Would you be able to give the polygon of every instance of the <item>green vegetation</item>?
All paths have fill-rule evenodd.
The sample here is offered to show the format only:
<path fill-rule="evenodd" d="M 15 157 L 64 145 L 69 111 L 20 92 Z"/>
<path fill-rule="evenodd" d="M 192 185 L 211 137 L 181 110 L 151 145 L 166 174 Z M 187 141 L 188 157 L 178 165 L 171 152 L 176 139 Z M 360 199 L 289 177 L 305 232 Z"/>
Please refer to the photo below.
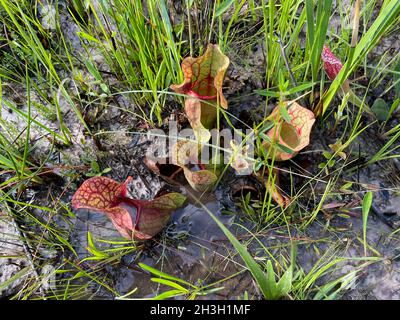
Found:
<path fill-rule="evenodd" d="M 359 15 L 352 12 L 359 1 L 338 1 L 308 0 L 266 1 L 246 0 L 187 0 L 177 1 L 155 0 L 47 0 L 0 0 L 0 220 L 0 224 L 10 224 L 17 230 L 12 239 L 20 249 L 14 254 L 0 252 L 0 260 L 23 259 L 27 264 L 0 286 L 0 292 L 13 284 L 19 284 L 9 299 L 91 299 L 99 296 L 119 299 L 146 298 L 165 299 L 179 296 L 189 299 L 198 297 L 248 299 L 340 299 L 370 267 L 394 262 L 397 257 L 385 254 L 369 238 L 375 201 L 379 201 L 381 191 L 391 191 L 391 196 L 399 194 L 397 169 L 392 169 L 399 157 L 400 52 L 392 37 L 400 32 L 400 4 L 398 0 L 362 0 Z M 216 128 L 254 129 L 259 152 L 251 160 L 256 171 L 263 173 L 262 182 L 245 182 L 245 188 L 231 193 L 235 203 L 216 212 L 208 207 L 207 195 L 188 192 L 192 203 L 215 228 L 204 225 L 219 234 L 197 238 L 171 224 L 158 236 L 144 243 L 94 235 L 90 230 L 79 236 L 79 225 L 88 220 L 71 208 L 71 197 L 85 178 L 106 175 L 122 182 L 128 175 L 144 175 L 135 161 L 141 162 L 138 151 L 149 128 L 165 128 L 168 119 L 180 119 L 187 94 L 175 93 L 170 87 L 183 81 L 181 62 L 186 57 L 204 54 L 209 43 L 218 44 L 231 63 L 222 89 L 230 109 L 217 108 Z M 269 117 L 271 106 L 279 105 L 283 120 L 288 115 L 283 103 L 288 100 L 295 100 L 318 115 L 311 136 L 311 145 L 285 163 L 279 162 L 260 146 L 272 126 Z M 172 269 L 170 255 L 183 258 L 188 247 L 194 249 L 205 273 Z M 333 82 L 325 75 L 320 54 L 327 44 L 344 65 Z M 232 168 L 226 163 L 223 167 L 211 166 L 219 173 L 214 191 L 226 196 L 235 185 Z M 122 268 L 133 270 L 138 281 L 129 289 L 120 290 L 115 279 Z M 359 178 L 363 171 L 382 171 L 382 183 Z M 274 201 L 274 190 L 290 200 L 288 206 L 277 205 Z M 358 102 L 342 89 L 347 80 Z M 398 224 L 388 238 L 399 241 Z M 239 287 L 239 279 L 251 279 L 247 288 Z M 342 272 L 343 265 L 353 266 L 350 272 Z M 221 221 L 232 216 L 231 227 Z M 210 143 L 210 149 L 224 149 Z M 42 284 L 54 278 L 48 287 Z M 88 244 L 76 242 L 85 238 Z M 51 274 L 44 272 L 49 265 Z"/>

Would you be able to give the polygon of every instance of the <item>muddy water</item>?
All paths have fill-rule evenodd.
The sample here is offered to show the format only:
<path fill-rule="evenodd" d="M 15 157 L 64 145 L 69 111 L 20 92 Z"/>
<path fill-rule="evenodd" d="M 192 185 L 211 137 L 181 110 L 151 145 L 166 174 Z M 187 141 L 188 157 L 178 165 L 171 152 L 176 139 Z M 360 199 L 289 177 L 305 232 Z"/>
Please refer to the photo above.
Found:
<path fill-rule="evenodd" d="M 374 216 L 371 216 L 368 223 L 367 230 L 367 242 L 371 247 L 375 249 L 375 252 L 368 251 L 368 254 L 382 258 L 382 261 L 373 264 L 361 272 L 358 280 L 352 288 L 344 295 L 343 299 L 387 299 L 396 300 L 400 299 L 400 261 L 399 257 L 400 241 L 400 237 L 399 233 L 393 235 L 393 230 L 386 225 L 379 219 Z M 352 256 L 362 256 L 362 245 L 355 243 L 353 249 L 352 247 L 349 253 Z M 357 234 L 361 235 L 362 226 L 361 219 L 353 221 L 353 227 Z"/>
<path fill-rule="evenodd" d="M 251 297 L 257 299 L 261 297 L 249 273 L 244 271 L 244 264 L 232 248 L 224 235 L 205 210 L 190 203 L 172 214 L 171 221 L 161 235 L 146 245 L 145 249 L 123 257 L 121 263 L 106 267 L 115 289 L 121 295 L 126 294 L 137 287 L 137 291 L 129 297 L 152 297 L 169 289 L 150 281 L 151 276 L 137 267 L 137 263 L 141 262 L 198 286 L 211 284 L 230 276 L 231 278 L 214 286 L 222 289 L 203 298 L 234 299 L 241 298 L 246 290 Z M 363 257 L 362 230 L 362 220 L 360 215 L 346 219 L 338 217 L 332 218 L 328 228 L 326 220 L 322 216 L 304 230 L 290 229 L 290 236 L 285 228 L 273 228 L 257 233 L 258 240 L 276 257 L 289 254 L 290 237 L 298 239 L 298 254 L 297 263 L 307 274 L 321 258 L 323 254 L 331 250 L 335 257 L 345 257 L 350 258 L 340 263 L 331 271 L 317 281 L 319 285 L 332 281 L 357 269 L 356 277 L 344 293 L 343 299 L 400 299 L 400 293 L 400 234 L 396 233 L 374 214 L 369 216 L 367 231 L 367 244 L 374 249 L 368 251 L 368 256 L 376 257 L 378 261 L 358 270 L 363 261 L 350 259 Z M 76 248 L 81 258 L 87 257 L 87 231 L 90 231 L 95 239 L 114 239 L 120 237 L 106 216 L 80 211 L 79 220 L 76 226 Z M 223 193 L 217 193 L 216 197 L 209 196 L 204 206 L 213 213 L 240 238 L 245 240 L 250 238 L 248 233 L 238 231 L 232 223 L 237 216 L 222 214 L 221 197 Z M 264 260 L 268 258 L 264 249 L 254 241 L 248 247 L 258 259 Z M 107 292 L 100 290 L 96 298 L 116 298 Z M 99 247 L 106 247 L 101 242 L 95 241 Z M 310 292 L 311 299 L 316 292 Z"/>
<path fill-rule="evenodd" d="M 244 271 L 244 264 L 221 231 L 205 210 L 190 201 L 187 205 L 173 213 L 170 222 L 162 233 L 153 240 L 146 243 L 144 248 L 123 257 L 121 262 L 107 267 L 108 278 L 114 288 L 121 296 L 137 288 L 132 297 L 152 297 L 170 289 L 150 281 L 151 276 L 136 265 L 141 262 L 198 286 L 207 285 L 222 281 L 214 286 L 224 288 L 203 298 L 232 299 L 241 298 L 246 290 L 253 299 L 261 298 L 249 272 Z M 399 267 L 400 233 L 391 234 L 395 229 L 389 227 L 388 221 L 397 221 L 400 214 L 400 200 L 396 167 L 390 162 L 386 161 L 355 170 L 344 171 L 338 186 L 346 180 L 360 183 L 359 192 L 356 186 L 352 195 L 332 197 L 325 202 L 348 202 L 357 198 L 361 199 L 366 186 L 375 187 L 373 206 L 379 212 L 370 214 L 367 230 L 367 243 L 374 250 L 368 250 L 368 256 L 376 256 L 378 260 L 367 267 L 359 267 L 364 261 L 348 259 L 336 265 L 334 269 L 318 280 L 317 284 L 321 286 L 353 271 L 357 271 L 354 281 L 348 286 L 343 299 L 398 299 L 400 290 Z M 234 178 L 228 175 L 224 179 L 215 194 L 206 194 L 201 200 L 209 210 L 217 216 L 235 235 L 248 242 L 248 247 L 260 262 L 270 259 L 265 250 L 266 247 L 275 258 L 288 257 L 291 237 L 298 239 L 298 265 L 306 274 L 311 271 L 325 253 L 332 253 L 330 260 L 340 257 L 356 258 L 363 257 L 362 232 L 362 222 L 359 203 L 352 206 L 353 215 L 347 219 L 339 216 L 334 211 L 329 218 L 320 213 L 315 221 L 302 231 L 290 225 L 290 235 L 286 226 L 279 228 L 272 226 L 260 231 L 250 223 L 246 223 L 246 227 L 255 232 L 260 243 L 251 240 L 251 236 L 241 228 L 237 228 L 233 223 L 244 217 L 241 209 L 235 207 L 229 196 L 232 189 L 240 183 L 246 184 L 245 178 Z M 79 211 L 75 230 L 75 245 L 81 259 L 88 256 L 87 245 L 87 231 L 91 232 L 98 246 L 103 249 L 109 245 L 97 241 L 101 239 L 115 239 L 120 237 L 109 220 L 101 214 Z M 326 150 L 329 143 L 334 143 L 335 138 L 323 138 L 314 140 L 308 149 L 309 153 L 301 154 L 294 159 L 302 169 L 307 167 L 309 177 L 315 174 L 321 150 Z M 299 201 L 305 210 L 314 208 L 318 205 L 319 197 L 311 204 L 309 191 Z M 360 138 L 361 153 L 365 154 L 369 149 L 365 141 L 372 138 L 367 136 Z M 104 289 L 97 292 L 96 298 L 116 298 Z M 326 184 L 320 184 L 311 187 L 316 193 L 323 194 Z M 294 177 L 295 189 L 308 181 L 303 178 Z M 151 182 L 153 181 L 144 168 L 140 172 Z M 224 214 L 226 208 L 237 214 L 230 215 Z M 308 297 L 313 298 L 317 292 L 311 291 Z M 321 132 L 317 129 L 313 133 L 317 138 Z M 306 166 L 305 162 L 310 156 L 310 163 Z M 285 184 L 285 177 L 282 173 L 282 183 Z M 322 263 L 330 262 L 327 257 Z M 290 164 L 294 171 L 297 167 Z M 155 182 L 152 188 L 160 184 Z M 231 276 L 229 280 L 224 279 Z"/>
<path fill-rule="evenodd" d="M 206 298 L 235 298 L 243 294 L 245 290 L 256 293 L 256 289 L 252 284 L 252 278 L 243 271 L 243 263 L 232 254 L 232 248 L 227 241 L 223 233 L 205 210 L 193 203 L 189 203 L 184 207 L 174 212 L 168 225 L 161 236 L 156 237 L 146 249 L 140 252 L 124 256 L 121 264 L 114 266 L 109 270 L 114 281 L 115 289 L 122 295 L 138 288 L 133 297 L 151 297 L 168 289 L 150 281 L 150 275 L 136 267 L 137 263 L 141 262 L 158 269 L 168 274 L 185 280 L 199 286 L 210 284 L 227 277 L 232 276 L 229 280 L 223 282 L 221 290 Z M 115 239 L 120 237 L 107 217 L 103 215 L 82 210 L 78 214 L 78 219 L 75 229 L 75 245 L 80 259 L 90 256 L 85 246 L 88 246 L 87 235 L 88 230 L 92 233 L 94 239 Z M 221 200 L 209 194 L 204 200 L 206 208 L 214 214 L 226 227 L 231 228 L 235 216 L 221 213 Z M 100 248 L 108 248 L 107 244 L 96 241 L 96 245 Z"/>

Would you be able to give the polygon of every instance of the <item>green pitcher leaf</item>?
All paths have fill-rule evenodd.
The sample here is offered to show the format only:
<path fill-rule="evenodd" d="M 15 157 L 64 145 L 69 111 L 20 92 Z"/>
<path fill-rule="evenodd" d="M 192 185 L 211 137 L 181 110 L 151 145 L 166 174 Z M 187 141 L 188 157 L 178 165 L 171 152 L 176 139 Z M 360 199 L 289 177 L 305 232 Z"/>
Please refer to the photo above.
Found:
<path fill-rule="evenodd" d="M 194 171 L 194 172 L 190 171 L 188 168 L 184 168 L 184 173 L 187 180 L 192 188 L 197 191 L 202 192 L 210 192 L 217 180 L 217 176 L 212 172 L 207 170 Z"/>
<path fill-rule="evenodd" d="M 280 113 L 281 109 L 278 105 L 272 113 L 272 118 L 274 118 L 276 122 L 274 126 L 268 131 L 267 135 L 270 139 L 263 141 L 263 147 L 267 149 L 272 148 L 270 156 L 275 158 L 276 161 L 282 161 L 290 159 L 309 144 L 311 130 L 315 120 L 314 113 L 293 101 L 284 103 L 289 106 L 287 110 L 290 119 L 290 123 L 281 118 Z"/>
<path fill-rule="evenodd" d="M 127 185 L 132 178 L 130 176 L 124 183 L 120 183 L 112 179 L 105 177 L 94 177 L 85 181 L 78 189 L 75 193 L 72 200 L 72 205 L 74 209 L 85 209 L 106 214 L 113 223 L 118 232 L 127 239 L 144 240 L 152 238 L 164 228 L 168 221 L 172 212 L 182 206 L 186 200 L 186 197 L 178 193 L 169 193 L 156 198 L 152 200 L 140 200 L 132 199 L 127 196 Z"/>
<path fill-rule="evenodd" d="M 230 63 L 229 58 L 222 53 L 218 45 L 209 44 L 205 53 L 201 56 L 196 58 L 190 57 L 184 59 L 181 66 L 184 76 L 184 81 L 178 85 L 171 85 L 171 89 L 178 93 L 190 95 L 185 102 L 185 110 L 190 123 L 196 133 L 196 138 L 200 138 L 202 141 L 207 138 L 202 129 L 211 127 L 215 123 L 218 105 L 225 109 L 227 108 L 227 101 L 222 92 L 222 86 L 226 71 Z"/>
<path fill-rule="evenodd" d="M 214 185 L 217 180 L 217 176 L 212 172 L 208 170 L 203 169 L 198 171 L 192 171 L 188 165 L 191 164 L 199 165 L 198 161 L 199 151 L 199 145 L 193 141 L 187 140 L 181 140 L 176 143 L 172 149 L 172 162 L 176 165 L 180 166 L 183 170 L 186 179 L 192 188 L 197 191 L 202 192 L 211 191 Z"/>

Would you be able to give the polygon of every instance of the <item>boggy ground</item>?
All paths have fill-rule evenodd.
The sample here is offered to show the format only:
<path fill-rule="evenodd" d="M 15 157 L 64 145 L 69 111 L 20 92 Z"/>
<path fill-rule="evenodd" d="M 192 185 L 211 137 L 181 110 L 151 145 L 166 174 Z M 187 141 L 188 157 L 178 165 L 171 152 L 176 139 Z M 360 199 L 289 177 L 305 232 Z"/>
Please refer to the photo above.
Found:
<path fill-rule="evenodd" d="M 8 259 L 1 259 L 0 286 L 2 297 L 21 296 L 30 292 L 35 297 L 51 297 L 112 299 L 131 293 L 128 297 L 152 297 L 167 290 L 166 286 L 150 281 L 151 275 L 138 266 L 140 262 L 195 285 L 197 299 L 261 299 L 260 290 L 233 247 L 209 215 L 192 200 L 184 207 L 176 211 L 164 231 L 154 239 L 130 249 L 128 244 L 105 243 L 101 240 L 116 240 L 119 236 L 106 216 L 83 211 L 72 213 L 69 205 L 72 195 L 90 169 L 90 163 L 96 161 L 101 169 L 112 168 L 106 175 L 122 182 L 129 174 L 135 178 L 131 190 L 148 198 L 167 183 L 149 171 L 142 161 L 147 146 L 145 123 L 132 112 L 127 112 L 132 103 L 131 96 L 119 94 L 108 98 L 104 104 L 91 104 L 84 118 L 98 134 L 89 136 L 65 101 L 60 100 L 64 123 L 71 132 L 73 145 L 53 149 L 52 143 L 40 130 L 32 129 L 31 139 L 34 143 L 30 152 L 33 159 L 44 159 L 51 172 L 43 175 L 43 183 L 30 185 L 24 191 L 15 190 L 12 196 L 35 206 L 14 219 L 2 213 L 0 238 L 2 255 Z M 323 171 L 317 166 L 326 160 L 322 154 L 349 129 L 343 120 L 333 131 L 334 119 L 332 115 L 323 121 L 317 121 L 312 132 L 311 145 L 292 160 L 280 165 L 281 189 L 295 200 L 293 205 L 283 212 L 276 206 L 271 207 L 271 220 L 260 214 L 265 190 L 253 178 L 236 176 L 230 168 L 213 193 L 203 195 L 201 202 L 212 212 L 241 240 L 260 264 L 272 258 L 278 274 L 282 272 L 280 266 L 288 264 L 292 241 L 297 242 L 297 258 L 292 290 L 287 298 L 399 299 L 400 291 L 399 258 L 399 164 L 397 158 L 368 163 L 389 139 L 383 136 L 380 123 L 373 123 L 353 141 L 344 160 L 338 158 L 333 167 Z M 258 37 L 251 51 L 228 47 L 225 53 L 232 59 L 224 85 L 231 115 L 251 126 L 261 120 L 265 112 L 265 99 L 253 91 L 264 87 L 265 59 L 264 35 L 252 32 Z M 361 202 L 364 191 L 374 190 L 373 206 L 367 224 L 367 259 L 363 253 Z M 380 46 L 369 57 L 371 65 L 385 52 L 390 56 L 399 51 L 399 38 L 394 34 L 383 39 Z M 162 113 L 165 129 L 170 118 L 182 119 L 182 126 L 188 126 L 179 103 L 168 97 Z M 62 15 L 64 30 L 77 55 L 84 51 L 76 34 L 76 27 L 67 15 Z M 19 98 L 27 93 L 23 85 L 7 84 L 3 90 L 4 97 L 17 102 L 23 111 L 27 106 Z M 88 238 L 89 230 L 97 248 L 101 250 L 123 246 L 127 248 L 98 260 L 81 260 L 93 256 L 87 248 L 92 246 Z M 54 266 L 60 271 L 56 276 L 56 286 L 39 290 L 34 286 L 45 274 L 46 266 Z M 4 120 L 14 124 L 17 132 L 23 132 L 26 124 L 3 104 L 2 115 Z M 377 87 L 369 91 L 366 102 L 370 104 L 385 91 L 390 81 L 385 78 Z M 52 128 L 57 128 L 56 123 L 36 110 L 32 117 Z M 100 53 L 90 49 L 100 69 L 109 70 Z M 385 132 L 399 124 L 398 112 L 385 125 Z M 250 201 L 243 199 L 239 186 L 245 186 L 252 190 Z M 395 100 L 395 92 L 393 88 L 384 97 L 388 103 Z M 347 110 L 351 120 L 357 110 L 351 105 Z M 373 121 L 366 116 L 361 119 L 362 127 Z M 7 181 L 12 175 L 6 172 L 1 175 L 1 181 Z M 316 209 L 329 185 L 329 189 L 321 207 Z M 185 193 L 188 189 L 187 184 L 175 187 Z M 337 108 L 341 101 L 337 98 L 330 108 Z M 270 99 L 267 111 L 274 107 L 275 101 Z M 32 90 L 32 101 L 41 101 Z M 5 213 L 10 209 L 8 204 L 1 207 Z M 68 90 L 73 91 L 77 89 L 70 83 Z M 342 187 L 350 181 L 352 185 L 346 189 Z M 110 82 L 117 81 L 109 74 Z M 240 122 L 232 121 L 239 128 Z M 400 143 L 394 141 L 392 148 Z"/>
<path fill-rule="evenodd" d="M 303 275 L 319 270 L 336 259 L 345 258 L 327 272 L 317 276 L 316 284 L 322 286 L 344 276 L 349 277 L 340 281 L 327 291 L 327 295 L 339 288 L 345 292 L 344 299 L 399 299 L 398 249 L 400 240 L 397 233 L 399 220 L 398 169 L 393 161 L 386 161 L 384 166 L 377 164 L 362 167 L 362 159 L 356 163 L 353 158 L 354 164 L 349 166 L 348 174 L 344 168 L 339 181 L 359 181 L 361 187 L 375 189 L 372 213 L 369 218 L 367 228 L 368 255 L 375 257 L 372 261 L 359 261 L 363 256 L 361 202 L 362 191 L 339 192 L 333 193 L 325 203 L 315 220 L 305 228 L 273 224 L 264 225 L 256 222 L 258 217 L 252 217 L 252 222 L 240 206 L 235 206 L 240 200 L 236 197 L 240 186 L 262 188 L 249 177 L 238 177 L 231 173 L 227 174 L 221 182 L 215 193 L 203 196 L 202 202 L 241 239 L 260 261 L 267 259 L 266 251 L 274 257 L 287 257 L 291 239 L 298 242 L 299 283 Z M 168 274 L 198 285 L 211 284 L 226 279 L 213 286 L 221 289 L 203 298 L 241 298 L 246 291 L 253 298 L 262 298 L 250 274 L 244 271 L 244 264 L 219 228 L 204 210 L 192 203 L 173 213 L 171 222 L 161 236 L 146 244 L 145 250 L 124 256 L 121 263 L 109 268 L 109 276 L 117 291 L 122 295 L 136 288 L 135 297 L 150 297 L 166 289 L 156 283 L 149 285 L 150 276 L 134 266 L 141 262 L 161 270 Z M 326 187 L 329 175 L 317 181 L 314 181 L 318 163 L 323 160 L 321 151 L 335 139 L 321 134 L 321 128 L 316 127 L 313 132 L 314 141 L 304 154 L 297 156 L 292 163 L 284 166 L 285 172 L 291 170 L 294 194 L 299 190 L 305 189 L 298 199 L 299 208 L 292 211 L 288 218 L 298 223 L 299 213 L 316 207 Z M 77 249 L 81 258 L 87 257 L 87 231 L 100 238 L 113 238 L 118 235 L 107 218 L 85 212 L 79 214 L 75 226 Z M 160 180 L 153 175 L 138 161 L 132 160 L 134 171 L 155 189 Z M 374 128 L 360 136 L 356 155 L 372 151 L 366 140 L 374 139 Z M 281 173 L 282 189 L 290 190 L 289 174 Z M 321 293 L 315 294 L 315 289 L 307 292 L 307 297 L 321 297 Z M 105 289 L 103 293 L 97 292 L 98 296 L 113 297 Z M 137 155 L 139 147 L 125 153 Z M 304 294 L 299 286 L 298 296 Z M 377 140 L 373 146 L 380 148 Z M 113 168 L 117 167 L 113 158 Z M 128 169 L 125 165 L 125 176 Z M 136 156 L 131 159 L 141 159 Z"/>

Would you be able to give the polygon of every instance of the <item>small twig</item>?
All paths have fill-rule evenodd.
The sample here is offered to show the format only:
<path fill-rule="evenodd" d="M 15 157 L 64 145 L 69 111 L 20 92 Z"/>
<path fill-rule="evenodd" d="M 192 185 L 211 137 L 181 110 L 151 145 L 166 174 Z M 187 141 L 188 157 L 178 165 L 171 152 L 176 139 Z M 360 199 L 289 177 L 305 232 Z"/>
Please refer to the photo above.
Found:
<path fill-rule="evenodd" d="M 360 19 L 360 10 L 361 2 L 360 0 L 356 0 L 354 4 L 354 10 L 353 29 L 352 34 L 351 47 L 354 48 L 356 47 L 358 40 L 359 25 Z"/>
<path fill-rule="evenodd" d="M 186 0 L 187 15 L 188 21 L 188 25 L 189 33 L 188 31 L 189 38 L 190 52 L 190 56 L 193 56 L 193 49 L 192 36 L 191 19 L 189 7 L 189 2 L 190 1 Z"/>
<path fill-rule="evenodd" d="M 208 39 L 208 43 L 211 43 L 211 40 L 213 28 L 215 17 L 215 13 L 217 2 L 218 1 L 215 1 L 213 6 L 213 10 L 211 22 L 210 31 Z"/>
<path fill-rule="evenodd" d="M 286 67 L 288 71 L 292 82 L 295 87 L 299 86 L 298 85 L 296 80 L 292 71 L 289 63 L 287 57 L 285 50 L 287 47 L 287 45 L 284 45 L 281 38 L 280 34 L 278 32 L 274 31 L 274 35 L 279 39 L 277 41 L 280 47 L 280 49 L 281 55 L 285 63 Z M 301 103 L 306 106 L 308 104 L 303 100 L 305 99 L 301 98 Z M 300 96 L 298 92 L 296 92 L 296 97 L 299 98 Z"/>
<path fill-rule="evenodd" d="M 281 54 L 283 58 L 287 69 L 289 73 L 294 86 L 297 86 L 297 82 L 296 82 L 295 78 L 288 61 L 285 51 L 287 45 L 284 45 L 280 36 L 276 31 L 274 31 L 274 35 L 279 39 L 277 41 L 280 46 L 280 48 Z M 298 96 L 298 92 L 296 95 Z"/>

